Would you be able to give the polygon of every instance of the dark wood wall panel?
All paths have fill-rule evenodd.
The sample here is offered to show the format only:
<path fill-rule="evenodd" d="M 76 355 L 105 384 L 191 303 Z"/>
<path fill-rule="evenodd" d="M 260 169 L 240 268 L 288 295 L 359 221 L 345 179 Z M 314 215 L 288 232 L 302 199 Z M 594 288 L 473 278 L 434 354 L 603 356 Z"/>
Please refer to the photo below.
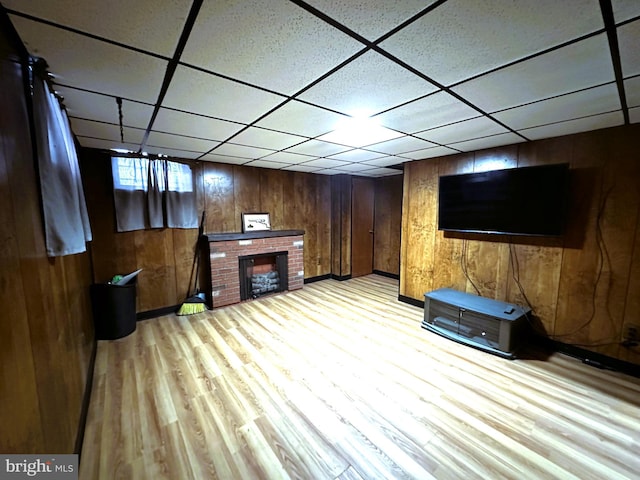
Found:
<path fill-rule="evenodd" d="M 4 453 L 41 453 L 45 452 L 72 453 L 75 446 L 89 366 L 94 344 L 93 326 L 89 296 L 90 268 L 88 253 L 49 259 L 46 254 L 37 173 L 33 158 L 21 68 L 7 49 L 3 32 L 1 41 L 0 96 L 3 112 L 0 118 L 0 197 L 4 200 L 0 212 L 0 307 L 4 315 L 0 325 L 0 423 L 3 432 L 0 436 L 0 451 Z"/>
<path fill-rule="evenodd" d="M 241 213 L 266 212 L 271 215 L 272 230 L 293 229 L 305 230 L 305 278 L 330 274 L 331 267 L 331 190 L 330 177 L 303 173 L 192 161 L 202 194 L 198 201 L 206 212 L 205 233 L 239 232 L 242 228 Z M 95 150 L 85 149 L 82 153 L 82 162 L 88 188 L 88 208 L 94 231 L 94 240 L 91 246 L 95 282 L 106 282 L 115 274 L 127 273 L 142 268 L 137 287 L 137 312 L 144 312 L 179 305 L 184 301 L 189 288 L 193 284 L 192 265 L 198 229 L 159 229 L 120 233 L 116 233 L 109 155 Z"/>
<path fill-rule="evenodd" d="M 374 270 L 399 276 L 399 260 L 401 229 L 402 203 L 402 191 L 403 179 L 402 175 L 389 176 L 375 180 L 374 237 Z"/>
<path fill-rule="evenodd" d="M 625 322 L 637 323 L 640 292 L 638 240 L 640 220 L 640 164 L 637 152 L 637 142 L 640 126 L 633 125 L 510 146 L 478 152 L 408 163 L 405 170 L 401 256 L 401 294 L 421 301 L 425 292 L 444 286 L 475 293 L 473 282 L 483 296 L 522 304 L 529 300 L 542 327 L 555 339 L 640 364 L 640 352 L 622 347 L 620 341 Z M 563 239 L 529 238 L 445 233 L 437 230 L 437 180 L 440 175 L 521 166 L 569 162 L 572 170 L 570 211 L 566 234 Z M 464 276 L 463 265 L 469 274 Z"/>

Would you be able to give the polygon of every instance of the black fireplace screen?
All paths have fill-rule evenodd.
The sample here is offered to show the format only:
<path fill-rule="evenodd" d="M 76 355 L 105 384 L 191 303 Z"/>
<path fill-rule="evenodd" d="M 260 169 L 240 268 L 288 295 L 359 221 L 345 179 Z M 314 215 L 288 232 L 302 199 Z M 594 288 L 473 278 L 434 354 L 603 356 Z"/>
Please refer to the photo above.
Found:
<path fill-rule="evenodd" d="M 285 250 L 284 252 L 277 252 L 243 256 L 239 256 L 240 296 L 241 300 L 255 299 L 262 295 L 285 291 L 288 289 L 288 254 Z"/>

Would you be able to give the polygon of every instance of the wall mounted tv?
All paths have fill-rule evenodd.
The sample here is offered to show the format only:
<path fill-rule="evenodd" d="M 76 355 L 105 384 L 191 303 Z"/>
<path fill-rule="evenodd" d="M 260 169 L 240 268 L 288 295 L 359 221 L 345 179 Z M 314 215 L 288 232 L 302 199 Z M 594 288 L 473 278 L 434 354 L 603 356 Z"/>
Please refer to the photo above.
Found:
<path fill-rule="evenodd" d="M 562 236 L 565 224 L 565 216 L 568 199 L 569 171 L 569 164 L 552 164 L 548 165 L 498 170 L 467 174 L 440 176 L 439 183 L 438 229 L 446 231 L 516 235 L 543 236 Z"/>

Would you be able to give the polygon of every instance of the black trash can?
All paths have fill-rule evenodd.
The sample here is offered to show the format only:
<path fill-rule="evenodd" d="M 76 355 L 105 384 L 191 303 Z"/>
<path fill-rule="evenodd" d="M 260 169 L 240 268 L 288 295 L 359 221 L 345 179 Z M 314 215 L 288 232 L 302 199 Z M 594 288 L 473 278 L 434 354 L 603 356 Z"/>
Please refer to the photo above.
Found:
<path fill-rule="evenodd" d="M 106 284 L 91 284 L 91 296 L 96 340 L 111 340 L 124 337 L 132 333 L 136 328 L 136 277 L 124 285 Z"/>

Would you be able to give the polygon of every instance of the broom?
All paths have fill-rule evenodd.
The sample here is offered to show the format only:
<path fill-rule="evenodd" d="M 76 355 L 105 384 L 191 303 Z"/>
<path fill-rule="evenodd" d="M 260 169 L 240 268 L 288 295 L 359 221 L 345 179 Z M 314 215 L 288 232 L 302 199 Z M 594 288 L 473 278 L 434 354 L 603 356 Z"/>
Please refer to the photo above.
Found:
<path fill-rule="evenodd" d="M 190 315 L 203 312 L 207 310 L 204 293 L 198 291 L 199 271 L 200 262 L 199 255 L 200 242 L 203 232 L 205 217 L 205 211 L 203 211 L 196 243 L 194 259 L 192 267 L 192 273 L 195 265 L 194 295 L 189 296 L 190 290 L 186 293 L 188 297 L 178 310 L 177 315 Z"/>

